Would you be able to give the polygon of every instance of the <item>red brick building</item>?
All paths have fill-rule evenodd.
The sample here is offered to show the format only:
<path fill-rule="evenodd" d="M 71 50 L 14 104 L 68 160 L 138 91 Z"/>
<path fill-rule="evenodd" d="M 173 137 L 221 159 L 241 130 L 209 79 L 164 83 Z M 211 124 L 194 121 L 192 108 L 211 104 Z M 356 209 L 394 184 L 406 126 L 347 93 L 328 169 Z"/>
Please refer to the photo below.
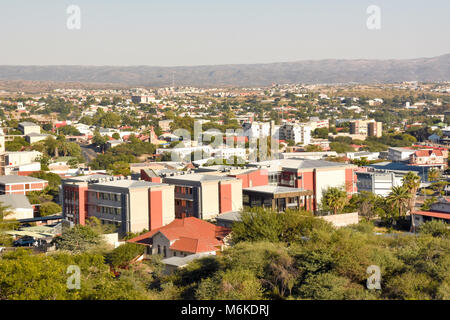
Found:
<path fill-rule="evenodd" d="M 6 176 L 0 176 L 0 194 L 21 194 L 25 195 L 32 191 L 40 191 L 47 187 L 48 183 L 46 180 L 44 180 L 32 177 L 24 176 L 8 175 Z"/>

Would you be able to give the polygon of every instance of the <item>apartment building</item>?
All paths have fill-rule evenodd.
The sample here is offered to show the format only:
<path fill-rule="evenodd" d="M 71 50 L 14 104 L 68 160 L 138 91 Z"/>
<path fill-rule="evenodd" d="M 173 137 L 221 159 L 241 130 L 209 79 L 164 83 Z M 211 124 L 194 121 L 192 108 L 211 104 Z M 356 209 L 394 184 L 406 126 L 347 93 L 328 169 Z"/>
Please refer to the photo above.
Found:
<path fill-rule="evenodd" d="M 376 122 L 376 121 L 372 119 L 373 120 L 354 120 L 350 122 L 350 134 L 368 136 L 382 137 L 382 123 L 380 122 Z"/>
<path fill-rule="evenodd" d="M 311 142 L 311 127 L 305 124 L 291 124 L 287 123 L 280 126 L 279 131 L 279 140 L 292 140 L 296 144 L 309 145 Z"/>
<path fill-rule="evenodd" d="M 177 218 L 188 217 L 195 217 L 201 219 L 212 219 L 222 213 L 233 211 L 239 211 L 242 207 L 242 181 L 233 177 L 221 176 L 206 174 L 188 174 L 184 175 L 177 175 L 165 177 L 161 180 L 165 183 L 175 186 L 175 214 Z"/>
<path fill-rule="evenodd" d="M 247 123 L 243 123 L 242 127 L 244 131 L 244 136 L 248 137 L 250 139 L 257 139 L 261 137 L 267 137 L 271 135 L 271 123 L 269 122 L 245 122 Z"/>
<path fill-rule="evenodd" d="M 147 104 L 156 101 L 154 96 L 151 96 L 142 95 L 138 96 L 132 96 L 131 99 L 133 103 L 138 104 L 143 103 Z"/>
<path fill-rule="evenodd" d="M 94 175 L 64 179 L 61 188 L 61 199 L 64 219 L 74 224 L 85 224 L 87 217 L 97 217 L 102 223 L 115 225 L 121 235 L 130 232 L 140 232 L 145 229 L 150 230 L 163 226 L 171 222 L 175 218 L 174 209 L 174 187 L 166 184 L 120 178 L 103 175 Z"/>

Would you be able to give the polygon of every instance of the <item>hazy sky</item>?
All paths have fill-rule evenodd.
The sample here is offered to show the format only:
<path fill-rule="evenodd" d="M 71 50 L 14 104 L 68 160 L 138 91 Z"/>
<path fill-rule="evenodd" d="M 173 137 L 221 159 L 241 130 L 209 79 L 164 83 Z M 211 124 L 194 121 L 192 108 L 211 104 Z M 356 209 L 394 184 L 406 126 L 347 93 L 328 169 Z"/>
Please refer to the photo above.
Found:
<path fill-rule="evenodd" d="M 444 0 L 227 0 L 4 0 L 0 0 L 0 65 L 144 65 L 163 66 L 277 62 L 329 58 L 373 58 L 377 59 L 429 57 L 450 53 L 450 0 Z M 381 10 L 381 30 L 369 30 L 366 25 L 367 16 L 366 10 L 369 5 L 378 5 Z M 68 5 L 78 5 L 81 10 L 81 30 L 69 30 L 66 25 L 69 16 L 66 12 Z"/>

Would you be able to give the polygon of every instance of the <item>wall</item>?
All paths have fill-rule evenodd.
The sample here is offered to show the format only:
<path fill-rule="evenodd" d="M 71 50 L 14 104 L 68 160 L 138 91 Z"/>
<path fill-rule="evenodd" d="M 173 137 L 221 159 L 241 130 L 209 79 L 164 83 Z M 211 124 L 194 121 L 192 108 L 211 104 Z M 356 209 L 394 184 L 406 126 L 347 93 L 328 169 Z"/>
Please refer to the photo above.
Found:
<path fill-rule="evenodd" d="M 149 226 L 149 216 L 148 212 L 149 208 L 149 203 L 148 190 L 146 187 L 141 189 L 130 189 L 130 198 L 129 202 L 130 210 L 130 232 L 140 232 L 144 229 L 148 230 Z"/>
<path fill-rule="evenodd" d="M 201 189 L 201 193 L 202 211 L 203 217 L 199 216 L 199 218 L 205 220 L 213 218 L 219 214 L 219 184 L 215 181 L 211 183 L 202 183 Z"/>
<path fill-rule="evenodd" d="M 341 168 L 342 169 L 337 169 L 329 170 L 325 169 L 316 171 L 316 203 L 319 205 L 322 197 L 322 193 L 329 187 L 341 187 L 345 186 L 346 177 L 346 173 L 345 169 Z"/>
<path fill-rule="evenodd" d="M 359 221 L 358 212 L 355 212 L 351 213 L 339 214 L 335 215 L 323 216 L 319 217 L 331 223 L 336 227 L 341 227 L 353 224 L 357 224 Z"/>

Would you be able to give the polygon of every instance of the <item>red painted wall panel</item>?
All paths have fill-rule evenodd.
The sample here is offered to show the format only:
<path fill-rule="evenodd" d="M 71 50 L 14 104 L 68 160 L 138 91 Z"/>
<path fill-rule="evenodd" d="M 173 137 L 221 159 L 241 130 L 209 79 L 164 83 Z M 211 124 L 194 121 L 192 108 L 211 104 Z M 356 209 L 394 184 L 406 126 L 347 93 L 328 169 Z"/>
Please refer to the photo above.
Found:
<path fill-rule="evenodd" d="M 220 213 L 223 213 L 228 212 L 232 210 L 232 192 L 231 185 L 229 184 L 222 184 L 221 182 L 220 187 L 220 204 L 219 202 L 220 208 Z"/>
<path fill-rule="evenodd" d="M 352 193 L 356 190 L 353 190 L 353 169 L 346 169 L 345 172 L 345 180 L 346 190 L 348 193 Z M 349 196 L 351 196 L 350 194 Z"/>
<path fill-rule="evenodd" d="M 149 194 L 149 230 L 152 230 L 163 226 L 163 221 L 162 217 L 163 211 L 162 202 L 162 192 L 161 190 L 157 191 L 151 191 L 150 189 Z"/>

